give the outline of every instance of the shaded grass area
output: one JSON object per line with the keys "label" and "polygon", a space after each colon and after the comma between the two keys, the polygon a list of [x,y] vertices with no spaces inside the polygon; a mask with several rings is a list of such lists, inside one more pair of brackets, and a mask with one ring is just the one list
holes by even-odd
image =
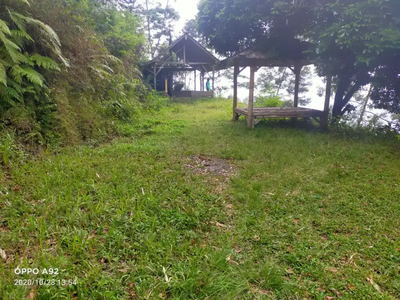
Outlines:
{"label": "shaded grass area", "polygon": [[[104,146],[69,149],[57,155],[49,154],[11,170],[1,181],[0,208],[0,246],[7,254],[0,267],[0,299],[22,299],[27,296],[38,299],[340,299],[397,299],[400,292],[400,202],[400,159],[398,142],[362,135],[328,134],[276,126],[277,122],[260,122],[254,131],[248,131],[244,121],[231,123],[231,102],[223,100],[205,100],[175,104],[157,115],[144,117],[135,124],[123,128],[126,137]],[[189,158],[197,155],[226,159],[236,172],[228,181],[217,174],[195,174],[188,168]],[[15,286],[15,279],[73,279],[77,284],[68,285]],[[59,275],[17,275],[12,271],[17,268],[59,268]]]}

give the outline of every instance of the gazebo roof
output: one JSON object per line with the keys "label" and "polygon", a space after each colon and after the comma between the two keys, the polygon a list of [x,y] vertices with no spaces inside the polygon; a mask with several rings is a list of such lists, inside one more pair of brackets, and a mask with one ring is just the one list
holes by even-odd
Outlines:
{"label": "gazebo roof", "polygon": [[288,58],[278,57],[275,55],[254,50],[250,49],[242,51],[237,54],[222,61],[217,65],[216,70],[225,69],[237,65],[240,67],[252,66],[263,67],[293,67],[297,65],[302,66],[313,64],[312,60],[302,59],[297,60]]}

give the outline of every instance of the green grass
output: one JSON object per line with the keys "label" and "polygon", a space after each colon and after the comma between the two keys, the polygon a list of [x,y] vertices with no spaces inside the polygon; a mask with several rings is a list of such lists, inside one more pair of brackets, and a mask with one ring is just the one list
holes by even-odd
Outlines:
{"label": "green grass", "polygon": [[[126,137],[99,147],[83,147],[45,154],[40,158],[3,172],[0,199],[0,246],[9,258],[0,262],[0,299],[23,299],[28,296],[37,299],[341,299],[398,299],[400,294],[400,189],[400,162],[398,141],[340,132],[323,133],[279,126],[277,122],[261,122],[253,132],[246,128],[245,121],[231,122],[231,101],[208,100],[174,104],[160,113],[142,117],[134,125],[123,127]],[[198,155],[226,159],[234,166],[236,174],[226,181],[219,175],[194,173],[187,165],[192,157]],[[14,280],[26,278],[76,279],[78,284],[69,286],[14,286]],[[13,270],[17,268],[59,268],[59,275],[16,275]]]}

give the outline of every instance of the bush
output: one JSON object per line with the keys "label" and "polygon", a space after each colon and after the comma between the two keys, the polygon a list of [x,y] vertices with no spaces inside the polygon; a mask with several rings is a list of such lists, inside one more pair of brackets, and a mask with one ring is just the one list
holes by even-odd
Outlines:
{"label": "bush", "polygon": [[254,107],[281,107],[284,105],[284,101],[280,100],[280,97],[271,95],[272,96],[260,96],[255,99]]}
{"label": "bush", "polygon": [[37,150],[38,147],[75,145],[83,142],[100,141],[112,138],[120,134],[121,124],[130,123],[142,110],[153,111],[160,110],[169,100],[161,93],[151,92],[145,87],[138,63],[143,53],[142,49],[145,39],[141,31],[140,19],[133,14],[121,10],[110,2],[100,2],[96,0],[6,0],[0,2],[0,53],[0,96],[0,164],[9,165],[11,160],[18,160],[12,155],[20,149]]}
{"label": "bush", "polygon": [[165,106],[166,106],[169,101],[169,98],[164,95],[164,92],[157,92],[153,90],[152,91],[148,93],[144,103],[144,106],[145,110],[150,111],[158,111]]}
{"label": "bush", "polygon": [[[137,67],[141,46],[144,38],[139,29],[139,19],[132,14],[120,11],[111,5],[104,5],[93,0],[72,1],[50,0],[29,0],[31,6],[24,0],[7,0],[0,3],[0,32],[3,36],[0,40],[0,51],[8,55],[0,57],[0,99],[0,123],[8,130],[14,130],[18,140],[29,144],[52,145],[70,145],[93,139],[100,139],[116,133],[116,121],[124,122],[132,120],[143,107],[160,107],[160,101],[151,96],[147,97],[147,91],[142,82],[140,72]],[[13,41],[15,47],[5,47]],[[54,32],[62,32],[59,37]]]}

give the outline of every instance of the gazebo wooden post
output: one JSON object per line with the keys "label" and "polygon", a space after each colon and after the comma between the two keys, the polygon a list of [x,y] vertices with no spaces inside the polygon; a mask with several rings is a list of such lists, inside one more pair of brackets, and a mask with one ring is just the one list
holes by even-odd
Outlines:
{"label": "gazebo wooden post", "polygon": [[239,114],[234,110],[237,108],[238,94],[238,83],[239,65],[237,64],[236,63],[234,67],[234,71],[233,80],[234,80],[233,85],[234,90],[233,99],[233,121],[237,121],[239,118]]}
{"label": "gazebo wooden post", "polygon": [[252,65],[251,67],[250,65],[250,82],[249,91],[248,110],[248,115],[247,119],[248,127],[252,129],[254,129],[255,119],[254,121],[253,110],[254,92],[255,74],[256,66]]}
{"label": "gazebo wooden post", "polygon": [[327,76],[326,90],[325,97],[325,101],[323,115],[321,119],[321,126],[324,130],[328,129],[329,108],[330,102],[331,93],[332,81],[332,75],[330,72]]}

